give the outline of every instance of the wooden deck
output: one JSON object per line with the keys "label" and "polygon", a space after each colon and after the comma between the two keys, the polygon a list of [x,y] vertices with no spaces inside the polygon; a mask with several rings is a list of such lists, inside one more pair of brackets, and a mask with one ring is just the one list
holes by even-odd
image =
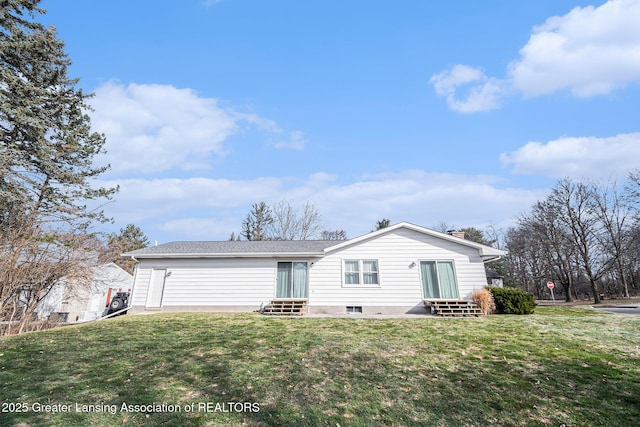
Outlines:
{"label": "wooden deck", "polygon": [[423,300],[426,307],[431,307],[432,312],[438,316],[459,317],[479,316],[483,314],[480,308],[476,304],[471,301],[465,300],[454,300],[435,299],[431,300]]}
{"label": "wooden deck", "polygon": [[263,309],[262,314],[267,315],[303,315],[307,313],[307,299],[277,299],[273,300]]}

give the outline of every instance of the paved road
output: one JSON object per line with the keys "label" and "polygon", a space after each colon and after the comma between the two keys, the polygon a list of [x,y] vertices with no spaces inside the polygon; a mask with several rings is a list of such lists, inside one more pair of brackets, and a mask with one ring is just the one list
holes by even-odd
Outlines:
{"label": "paved road", "polygon": [[640,305],[623,305],[621,306],[604,306],[606,307],[592,306],[596,309],[615,313],[624,314],[640,315]]}

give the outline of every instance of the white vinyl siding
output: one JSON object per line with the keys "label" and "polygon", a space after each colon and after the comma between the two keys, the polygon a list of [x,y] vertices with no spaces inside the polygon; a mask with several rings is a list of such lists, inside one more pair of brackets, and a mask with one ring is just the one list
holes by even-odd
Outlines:
{"label": "white vinyl siding", "polygon": [[[324,258],[319,258],[309,270],[309,305],[342,307],[351,306],[380,306],[415,307],[423,305],[423,293],[420,269],[420,260],[454,261],[458,298],[469,299],[473,291],[484,287],[486,280],[484,265],[477,249],[408,229],[398,229],[327,254]],[[365,266],[358,262],[359,285],[347,284],[345,273],[354,269],[347,266],[346,261],[377,260],[378,285],[364,285]]]}
{"label": "white vinyl siding", "polygon": [[132,306],[144,307],[148,290],[152,269],[162,267],[171,275],[166,276],[161,308],[205,306],[248,306],[256,308],[272,300],[276,293],[276,278],[277,262],[271,259],[262,259],[246,258],[244,259],[199,259],[141,260],[137,270],[132,300]]}

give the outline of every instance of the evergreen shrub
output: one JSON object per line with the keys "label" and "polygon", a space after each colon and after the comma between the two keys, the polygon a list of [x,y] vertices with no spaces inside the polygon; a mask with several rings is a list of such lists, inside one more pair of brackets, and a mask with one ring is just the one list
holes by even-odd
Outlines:
{"label": "evergreen shrub", "polygon": [[490,286],[486,286],[493,296],[496,307],[496,311],[501,314],[516,314],[520,315],[525,314],[533,314],[536,304],[533,295],[520,289],[506,287],[504,288]]}

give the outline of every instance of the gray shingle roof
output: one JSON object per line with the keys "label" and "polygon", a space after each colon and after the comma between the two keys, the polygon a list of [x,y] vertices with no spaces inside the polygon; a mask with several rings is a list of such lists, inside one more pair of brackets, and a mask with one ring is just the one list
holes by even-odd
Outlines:
{"label": "gray shingle roof", "polygon": [[373,238],[404,228],[420,233],[466,246],[476,248],[484,260],[495,259],[505,255],[504,251],[415,225],[406,222],[402,222],[383,229],[366,234],[350,240],[342,241],[309,240],[287,241],[183,241],[173,242],[124,253],[123,256],[133,256],[137,258],[191,258],[208,257],[212,258],[235,257],[266,257],[323,256],[326,250],[335,251],[351,245],[359,244],[367,239]]}
{"label": "gray shingle roof", "polygon": [[172,255],[185,257],[192,256],[213,256],[234,255],[239,256],[255,254],[264,256],[273,255],[321,255],[323,250],[340,242],[320,240],[301,240],[297,241],[182,241],[172,242],[124,253],[123,256],[134,256],[138,258],[155,257],[166,257]]}

